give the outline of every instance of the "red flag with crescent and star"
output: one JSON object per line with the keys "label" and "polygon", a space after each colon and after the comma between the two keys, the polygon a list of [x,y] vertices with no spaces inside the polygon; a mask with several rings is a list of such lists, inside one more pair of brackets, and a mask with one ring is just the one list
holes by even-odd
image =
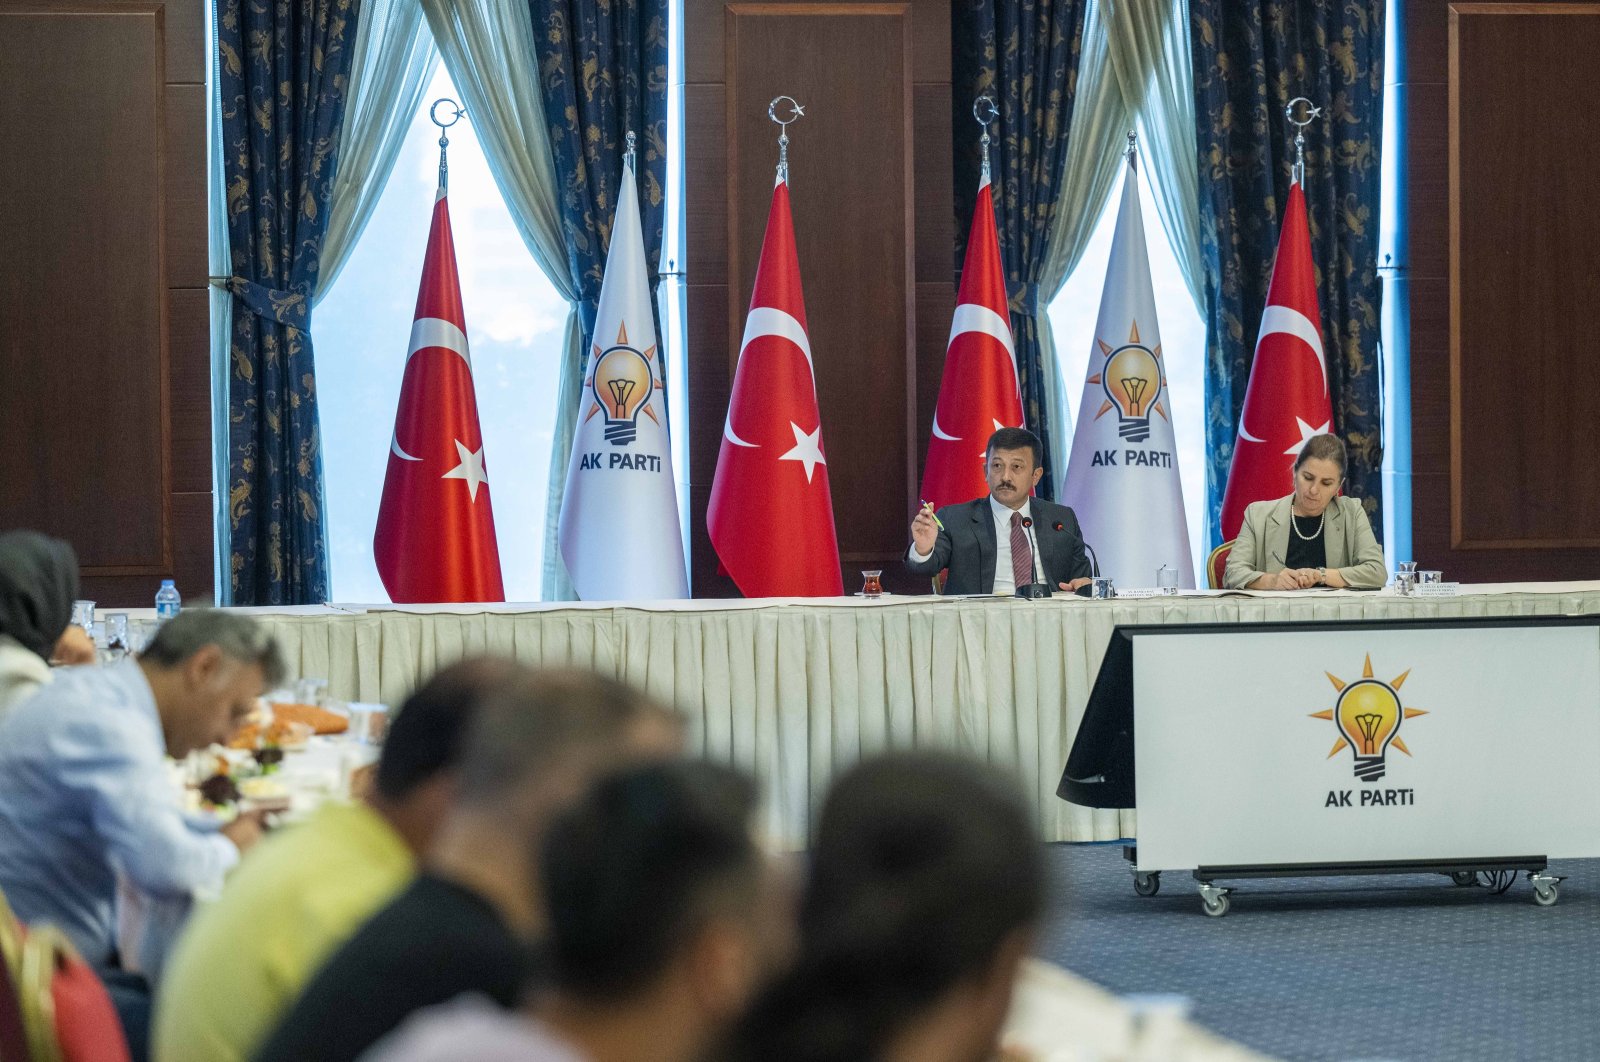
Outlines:
{"label": "red flag with crescent and star", "polygon": [[986,494],[985,449],[989,436],[1000,428],[1024,425],[1013,337],[1010,326],[1006,284],[998,244],[991,183],[985,174],[976,201],[924,471],[921,498],[937,507],[969,501]]}
{"label": "red flag with crescent and star", "polygon": [[444,188],[436,198],[374,540],[374,555],[381,580],[394,603],[499,602],[504,594],[456,261]]}
{"label": "red flag with crescent and star", "polygon": [[1315,284],[1306,205],[1302,189],[1297,182],[1291,186],[1240,421],[1221,513],[1222,540],[1231,541],[1238,535],[1246,507],[1253,502],[1281,498],[1292,491],[1291,471],[1294,461],[1311,436],[1332,432],[1332,414],[1327,364],[1320,327],[1320,311]]}
{"label": "red flag with crescent and star", "polygon": [[746,597],[798,597],[841,596],[843,591],[832,505],[787,183],[781,180],[775,187],[731,395],[707,515],[708,532],[722,565]]}

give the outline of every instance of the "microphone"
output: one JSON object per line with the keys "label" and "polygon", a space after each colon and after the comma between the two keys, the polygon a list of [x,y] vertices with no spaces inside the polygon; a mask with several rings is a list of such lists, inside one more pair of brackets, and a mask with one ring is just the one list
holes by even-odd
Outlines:
{"label": "microphone", "polygon": [[[1091,561],[1091,572],[1092,578],[1100,578],[1100,570],[1097,558],[1091,546],[1084,540],[1083,545]],[[1075,593],[1082,597],[1092,597],[1092,583],[1079,588]]]}
{"label": "microphone", "polygon": [[1039,598],[1051,596],[1051,587],[1041,582],[1039,569],[1040,559],[1033,527],[1033,520],[1029,517],[1024,517],[1021,521],[1021,525],[1025,531],[1030,544],[1030,576],[1034,581],[1026,587],[1016,587],[1016,596],[1026,598]]}

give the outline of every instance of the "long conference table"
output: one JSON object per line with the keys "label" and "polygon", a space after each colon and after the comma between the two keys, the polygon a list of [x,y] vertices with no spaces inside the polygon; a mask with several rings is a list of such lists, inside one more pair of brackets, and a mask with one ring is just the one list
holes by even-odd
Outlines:
{"label": "long conference table", "polygon": [[337,605],[252,609],[280,639],[292,674],[328,678],[330,697],[396,706],[435,669],[469,654],[505,654],[531,665],[586,667],[636,684],[688,714],[692,750],[754,772],[765,783],[767,832],[776,844],[803,848],[822,797],[835,774],[867,754],[894,748],[952,748],[1012,771],[1027,789],[1044,840],[1082,842],[1136,837],[1136,812],[1069,806],[1055,791],[1113,627],[1120,624],[1234,623],[1600,614],[1600,582],[1464,585],[1456,598],[1402,597],[1392,591],[1212,592],[1108,600],[905,597],[662,602],[412,606]]}

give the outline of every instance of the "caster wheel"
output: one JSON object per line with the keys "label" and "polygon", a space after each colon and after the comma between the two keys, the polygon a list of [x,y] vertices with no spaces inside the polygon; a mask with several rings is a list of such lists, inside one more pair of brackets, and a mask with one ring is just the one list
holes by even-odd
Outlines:
{"label": "caster wheel", "polygon": [[1202,900],[1204,913],[1209,917],[1220,918],[1226,915],[1230,908],[1230,902],[1228,896],[1224,894],[1217,897],[1215,901]]}
{"label": "caster wheel", "polygon": [[1555,904],[1559,897],[1558,886],[1553,884],[1546,887],[1536,887],[1534,893],[1534,902],[1540,906],[1547,907]]}
{"label": "caster wheel", "polygon": [[1134,892],[1141,897],[1148,897],[1156,895],[1160,888],[1160,872],[1136,872],[1134,876]]}
{"label": "caster wheel", "polygon": [[1455,871],[1450,874],[1451,879],[1456,886],[1462,887],[1466,887],[1474,885],[1476,881],[1476,874],[1472,871]]}

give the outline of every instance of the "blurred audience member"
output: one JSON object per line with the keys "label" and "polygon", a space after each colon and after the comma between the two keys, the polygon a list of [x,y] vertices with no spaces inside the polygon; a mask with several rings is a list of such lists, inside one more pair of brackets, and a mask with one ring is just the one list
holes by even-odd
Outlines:
{"label": "blurred audience member", "polygon": [[268,687],[282,680],[283,666],[276,643],[259,623],[236,612],[189,609],[165,624],[142,655],[105,668],[73,668],[12,709],[0,723],[0,889],[24,922],[48,921],[63,929],[83,957],[104,972],[124,1020],[135,1059],[144,1056],[149,989],[109,975],[114,959],[114,903],[119,869],[135,887],[157,897],[218,891],[224,875],[261,835],[260,816],[242,815],[216,833],[201,830],[184,817],[166,760],[227,739]]}
{"label": "blurred audience member", "polygon": [[86,632],[69,624],[79,585],[77,557],[69,543],[30,531],[0,532],[0,718],[12,706],[51,679],[50,661],[73,664],[94,662],[95,649]]}
{"label": "blurred audience member", "polygon": [[231,875],[219,901],[196,911],[169,962],[157,993],[153,1056],[160,1062],[242,1062],[249,1059],[326,957],[413,879],[417,859],[431,842],[453,795],[460,752],[467,723],[487,696],[532,673],[509,661],[482,658],[458,663],[441,671],[407,700],[390,728],[377,767],[374,789],[361,801],[326,804],[307,821],[267,840]]}
{"label": "blurred audience member", "polygon": [[548,911],[549,988],[519,1012],[508,1012],[478,997],[467,997],[420,1014],[366,1057],[367,1062],[637,1062],[691,1062],[700,1058],[745,1006],[751,993],[787,955],[794,915],[779,876],[753,840],[754,788],[742,775],[706,763],[643,767],[604,780],[554,824],[545,842],[540,875]]}
{"label": "blurred audience member", "polygon": [[370,920],[320,970],[257,1055],[259,1062],[328,1062],[354,1059],[414,1011],[475,990],[504,1008],[517,1005],[535,971],[533,945],[545,932],[544,907],[536,879],[539,848],[552,817],[575,801],[597,776],[630,763],[663,759],[679,752],[681,719],[623,684],[588,673],[550,671],[516,683],[486,699],[468,731],[454,802],[415,882]]}
{"label": "blurred audience member", "polygon": [[799,957],[793,967],[757,999],[723,1057],[736,1062],[978,1062],[995,1057],[1015,978],[1042,911],[1045,876],[1040,847],[1015,787],[979,765],[939,754],[892,754],[857,766],[836,782],[822,809],[801,909]]}

